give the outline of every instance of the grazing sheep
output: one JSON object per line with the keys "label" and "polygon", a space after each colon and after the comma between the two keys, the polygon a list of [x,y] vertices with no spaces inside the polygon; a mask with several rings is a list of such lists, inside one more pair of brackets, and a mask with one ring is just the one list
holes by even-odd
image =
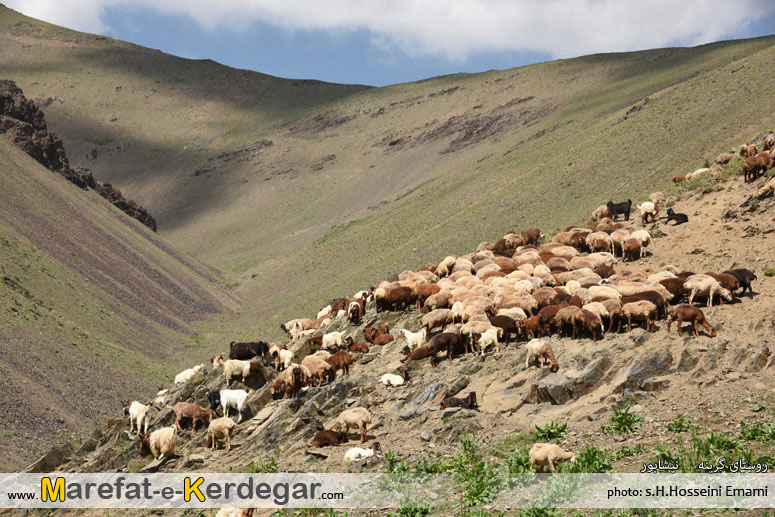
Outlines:
{"label": "grazing sheep", "polygon": [[261,366],[258,362],[238,360],[233,360],[229,359],[224,364],[224,376],[228,384],[234,376],[242,376],[242,382],[244,383],[247,377],[252,373],[260,370]]}
{"label": "grazing sheep", "polygon": [[416,303],[416,307],[419,311],[426,302],[428,298],[440,292],[442,288],[437,284],[430,283],[426,283],[418,286],[414,288],[413,295],[415,298]]}
{"label": "grazing sheep", "polygon": [[297,397],[302,387],[308,386],[312,378],[310,370],[305,366],[296,364],[292,364],[286,369],[281,372],[269,386],[269,390],[272,397],[281,390],[283,391],[283,398],[288,398]]}
{"label": "grazing sheep", "polygon": [[393,386],[399,386],[403,385],[409,381],[409,375],[408,370],[404,367],[398,368],[399,375],[389,373],[383,374],[380,378],[380,383],[384,385],[388,389]]}
{"label": "grazing sheep", "polygon": [[209,425],[206,437],[206,448],[211,446],[211,450],[216,450],[218,445],[219,440],[226,440],[226,445],[225,449],[228,451],[231,447],[231,438],[236,425],[232,419],[225,416],[223,417],[212,420]]}
{"label": "grazing sheep", "polygon": [[739,284],[742,288],[741,295],[745,293],[747,288],[749,292],[749,295],[753,295],[751,284],[751,282],[757,279],[757,276],[751,271],[747,269],[743,268],[735,269],[724,271],[725,274],[729,274],[733,276],[738,280]]}
{"label": "grazing sheep", "polygon": [[619,215],[623,215],[625,220],[629,220],[630,213],[632,204],[632,201],[628,199],[627,202],[615,203],[610,201],[606,204],[613,215],[613,221],[617,221]]}
{"label": "grazing sheep", "polygon": [[420,360],[431,357],[431,365],[434,366],[436,365],[436,360],[435,356],[437,351],[430,347],[426,345],[417,348],[413,350],[403,358],[399,361],[404,362],[408,362]]}
{"label": "grazing sheep", "polygon": [[237,409],[238,413],[238,424],[242,419],[242,414],[246,400],[248,396],[248,392],[241,389],[236,390],[224,389],[219,392],[220,398],[220,403],[224,417],[229,417],[228,411],[230,407]]}
{"label": "grazing sheep", "polygon": [[466,397],[460,398],[450,396],[443,399],[440,404],[440,409],[443,410],[452,407],[459,407],[472,410],[478,410],[478,405],[476,393],[472,391]]}
{"label": "grazing sheep", "polygon": [[656,204],[662,205],[666,202],[666,198],[662,192],[654,192],[649,195],[649,200],[656,205],[658,205]]}
{"label": "grazing sheep", "polygon": [[344,429],[345,433],[349,435],[349,427],[355,427],[359,428],[361,436],[361,443],[366,442],[366,434],[367,424],[371,423],[371,415],[365,408],[359,407],[345,409],[337,418],[332,429]]}
{"label": "grazing sheep", "polygon": [[[775,192],[775,177],[773,177],[762,187],[758,190],[755,197],[759,199],[763,199],[774,194]],[[775,167],[775,152],[773,152],[773,163]],[[748,200],[747,202],[743,204],[747,204]]]}
{"label": "grazing sheep", "polygon": [[682,323],[685,321],[691,322],[693,326],[692,336],[698,337],[698,324],[700,324],[709,332],[712,337],[716,337],[716,329],[707,320],[704,314],[700,309],[687,304],[680,304],[670,309],[670,317],[669,315],[667,330],[670,331],[671,323],[677,320],[677,331],[679,336],[682,336]]}
{"label": "grazing sheep", "polygon": [[349,374],[349,366],[355,362],[355,358],[350,352],[343,350],[339,350],[334,354],[326,360],[331,366],[334,370],[334,374],[341,369],[344,375]]}
{"label": "grazing sheep", "polygon": [[748,145],[742,144],[739,149],[738,156],[745,157],[750,157],[755,156],[758,152],[756,146],[753,144]]}
{"label": "grazing sheep", "polygon": [[634,261],[641,257],[642,253],[641,249],[641,245],[638,239],[634,238],[628,238],[624,243],[622,248],[623,256],[623,261],[628,261],[626,260]]}
{"label": "grazing sheep", "polygon": [[600,302],[588,302],[583,305],[582,309],[590,312],[598,317],[602,321],[603,318],[607,319],[611,318],[610,317],[609,313],[604,304]]}
{"label": "grazing sheep", "polygon": [[559,364],[555,357],[553,350],[548,341],[541,339],[533,339],[526,344],[526,364],[525,368],[528,369],[531,361],[535,358],[537,360],[539,367],[547,363],[550,364],[550,372],[556,372],[559,368]]}
{"label": "grazing sheep", "polygon": [[532,316],[532,317],[517,321],[517,328],[519,333],[521,337],[528,340],[531,336],[536,337],[540,337],[542,334],[541,330],[542,330],[537,316]]}
{"label": "grazing sheep", "polygon": [[456,257],[451,255],[444,258],[439,264],[436,269],[436,275],[439,277],[444,277],[449,275],[452,271],[453,266],[455,265]]}
{"label": "grazing sheep", "polygon": [[538,465],[542,471],[547,465],[553,474],[556,472],[555,465],[567,461],[574,463],[576,462],[576,452],[568,452],[564,450],[557,445],[552,443],[537,443],[529,450],[530,464],[531,471],[535,465]]}
{"label": "grazing sheep", "polygon": [[672,178],[672,182],[677,185],[687,180],[687,177],[683,176],[676,176]]}
{"label": "grazing sheep", "polygon": [[352,448],[348,449],[344,456],[345,461],[353,462],[368,458],[376,455],[380,455],[382,452],[379,442],[374,442],[371,448]]}
{"label": "grazing sheep", "polygon": [[644,225],[650,222],[654,222],[659,212],[659,204],[649,201],[642,203],[639,207],[641,214],[641,221]]}
{"label": "grazing sheep", "polygon": [[671,208],[667,208],[667,216],[666,223],[673,221],[675,222],[674,226],[676,226],[685,223],[689,221],[688,215],[681,213],[677,213]]}
{"label": "grazing sheep", "polygon": [[652,317],[657,311],[657,306],[653,303],[647,300],[639,300],[641,301],[632,302],[623,304],[622,309],[624,315],[627,319],[627,324],[626,331],[630,332],[632,328],[632,321],[644,321],[646,324],[646,330],[649,332],[656,332]]}
{"label": "grazing sheep", "polygon": [[740,289],[740,283],[734,275],[724,273],[706,272],[705,274],[715,279],[721,286],[729,291],[733,296],[737,290]]}
{"label": "grazing sheep", "polygon": [[607,205],[602,205],[593,211],[590,217],[590,219],[594,221],[598,221],[604,218],[610,218],[614,216],[610,209]]}
{"label": "grazing sheep", "polygon": [[730,292],[722,287],[716,280],[709,276],[705,275],[692,275],[687,278],[684,284],[684,288],[690,292],[688,301],[689,305],[693,305],[693,300],[696,295],[703,295],[707,296],[707,307],[713,307],[713,299],[717,294],[726,301],[731,301],[732,297]]}
{"label": "grazing sheep", "polygon": [[139,437],[141,429],[144,425],[143,433],[147,433],[148,424],[147,413],[150,407],[137,401],[132,401],[124,405],[124,414],[130,416],[130,433],[134,432],[135,424],[137,428],[137,434]]}
{"label": "grazing sheep", "polygon": [[744,174],[744,182],[750,182],[755,181],[759,176],[760,173],[765,173],[769,166],[770,158],[769,153],[763,152],[750,157],[746,158],[742,166],[742,171]]}
{"label": "grazing sheep", "polygon": [[327,350],[328,349],[342,346],[344,333],[336,331],[338,332],[333,332],[323,335],[322,344],[322,348]]}
{"label": "grazing sheep", "polygon": [[301,365],[305,366],[310,370],[311,379],[317,379],[317,387],[319,387],[325,382],[332,382],[335,378],[335,372],[332,366],[326,361],[313,355],[305,357],[302,361]]}
{"label": "grazing sheep", "polygon": [[348,441],[348,434],[346,431],[324,430],[316,432],[310,444],[319,448],[327,446],[339,445]]}
{"label": "grazing sheep", "polygon": [[454,317],[450,309],[436,309],[423,315],[420,321],[423,326],[428,333],[440,326],[442,333],[446,326],[454,322]]}
{"label": "grazing sheep", "polygon": [[499,345],[498,338],[500,333],[502,336],[503,330],[495,327],[493,327],[482,333],[478,340],[478,344],[480,351],[480,355],[484,355],[485,349],[492,345],[495,349],[496,353],[499,353]]}
{"label": "grazing sheep", "polygon": [[772,149],[775,145],[775,134],[772,133],[768,133],[763,140],[763,150],[766,151]]}
{"label": "grazing sheep", "polygon": [[640,245],[641,249],[641,257],[642,257],[646,247],[648,247],[651,242],[651,236],[649,232],[644,229],[633,231],[629,238],[637,239]]}
{"label": "grazing sheep", "polygon": [[172,406],[167,405],[167,408],[172,409],[176,416],[175,427],[182,432],[183,430],[179,423],[182,418],[192,418],[192,432],[196,432],[196,425],[198,420],[205,419],[209,422],[216,416],[214,411],[207,409],[195,404],[184,402],[178,402]]}
{"label": "grazing sheep", "polygon": [[174,379],[174,384],[181,384],[185,383],[189,380],[198,372],[204,367],[204,364],[201,364],[185,370],[176,375]]}
{"label": "grazing sheep", "polygon": [[140,449],[147,448],[155,459],[161,460],[174,454],[177,438],[175,426],[171,426],[156,430],[149,434],[147,433],[140,436]]}
{"label": "grazing sheep", "polygon": [[734,156],[734,154],[730,153],[721,153],[715,158],[714,163],[721,165],[724,165],[728,163]]}
{"label": "grazing sheep", "polygon": [[427,332],[425,328],[424,328],[417,332],[411,332],[406,329],[401,329],[399,332],[403,335],[405,340],[406,340],[410,350],[414,349],[425,344],[426,340]]}

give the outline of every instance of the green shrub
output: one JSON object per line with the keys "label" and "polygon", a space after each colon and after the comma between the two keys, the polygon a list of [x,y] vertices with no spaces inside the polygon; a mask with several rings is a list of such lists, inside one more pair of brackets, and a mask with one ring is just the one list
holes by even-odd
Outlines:
{"label": "green shrub", "polygon": [[775,425],[769,422],[764,423],[760,422],[757,423],[752,426],[748,426],[744,421],[741,421],[741,430],[740,435],[744,440],[770,442],[775,441]]}
{"label": "green shrub", "polygon": [[611,424],[602,427],[601,430],[606,434],[612,434],[616,433],[623,434],[629,434],[636,428],[639,426],[643,416],[637,414],[633,414],[629,412],[632,405],[631,402],[627,402],[614,409],[614,413],[611,417]]}
{"label": "green shrub", "polygon": [[667,430],[675,433],[679,433],[689,431],[690,427],[689,423],[684,414],[679,413],[675,419],[667,424]]}
{"label": "green shrub", "polygon": [[245,467],[245,473],[277,473],[279,465],[275,457],[265,457],[261,455],[256,462],[252,462]]}
{"label": "green shrub", "polygon": [[620,450],[616,452],[615,459],[618,460],[627,457],[633,456],[645,452],[645,448],[642,443],[637,445],[633,447],[627,445],[623,445]]}
{"label": "green shrub", "polygon": [[565,437],[567,430],[567,423],[561,425],[557,425],[553,421],[542,428],[536,424],[535,429],[531,434],[536,441],[544,442],[553,441],[561,441]]}
{"label": "green shrub", "polygon": [[766,268],[764,271],[764,275],[769,277],[774,276],[775,276],[775,268]]}
{"label": "green shrub", "polygon": [[577,473],[600,473],[615,472],[610,462],[611,458],[606,450],[592,445],[589,445],[577,453],[577,459],[575,463],[566,462],[560,465],[558,469],[560,472]]}

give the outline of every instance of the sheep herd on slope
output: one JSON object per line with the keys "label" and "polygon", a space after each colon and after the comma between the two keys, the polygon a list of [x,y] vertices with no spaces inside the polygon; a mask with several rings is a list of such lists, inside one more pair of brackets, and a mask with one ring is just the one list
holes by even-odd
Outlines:
{"label": "sheep herd on slope", "polygon": [[[655,221],[667,198],[659,191],[639,206],[641,228],[630,223],[632,201],[606,203],[594,210],[585,226],[569,226],[546,242],[542,230],[511,231],[495,242],[481,242],[471,254],[445,256],[439,263],[400,273],[397,278],[330,302],[313,318],[297,318],[280,325],[291,341],[287,345],[263,342],[230,343],[228,360],[222,355],[210,357],[214,369],[223,368],[224,389],[208,394],[210,409],[184,401],[168,406],[176,416],[174,425],[148,433],[148,406],[134,400],[123,407],[130,420],[130,434],[136,430],[141,446],[149,449],[155,458],[162,459],[174,453],[181,419],[190,419],[193,433],[199,420],[208,422],[206,444],[214,450],[222,440],[229,451],[234,430],[240,423],[251,391],[229,388],[271,365],[279,373],[266,387],[273,398],[299,397],[307,388],[331,383],[339,375],[348,375],[350,367],[371,350],[399,339],[405,343],[402,363],[428,360],[428,368],[466,354],[499,353],[502,347],[525,345],[525,367],[548,367],[552,373],[562,369],[553,348],[564,342],[551,336],[599,339],[606,333],[631,332],[633,327],[642,325],[647,332],[656,332],[655,320],[667,319],[667,333],[675,322],[678,335],[682,335],[687,322],[692,336],[699,336],[700,327],[712,338],[717,332],[697,305],[732,302],[746,293],[753,298],[752,282],[758,278],[751,270],[740,268],[717,272],[682,271],[672,265],[629,272],[614,270],[617,262],[635,262],[647,255],[652,238],[645,226]],[[310,444],[316,448],[347,443],[351,427],[357,429],[363,444],[373,418],[367,408],[353,406],[341,412],[331,427],[315,434]],[[417,312],[419,316],[419,327],[391,329],[386,325],[361,326],[368,307],[380,312]],[[531,465],[551,468],[561,461],[575,461],[575,455],[552,444],[536,444],[530,452]],[[768,167],[774,166],[773,136],[763,138],[764,153],[756,153],[756,146],[741,146],[740,156],[745,158],[744,173],[749,159],[767,154]],[[409,370],[403,366],[378,378],[386,389],[400,388],[410,382]],[[382,453],[378,441],[369,448],[350,448],[345,454],[346,461],[357,461]],[[465,398],[445,397],[440,407],[478,408],[476,393],[470,392]],[[204,367],[199,364],[176,375],[175,384],[186,383]],[[311,353],[298,358],[291,350],[306,339]],[[689,218],[668,208],[667,219],[683,225]],[[350,325],[346,331],[325,331],[328,326],[346,319]],[[163,405],[170,390],[160,388],[153,404]],[[716,163],[726,164],[733,154],[717,156]],[[366,342],[355,342],[356,329],[361,329]],[[231,408],[238,413],[237,423],[228,415]]]}

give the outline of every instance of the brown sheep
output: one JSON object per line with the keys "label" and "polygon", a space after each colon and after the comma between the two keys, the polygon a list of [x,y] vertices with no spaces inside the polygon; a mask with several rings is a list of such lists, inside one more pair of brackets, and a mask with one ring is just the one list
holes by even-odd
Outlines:
{"label": "brown sheep", "polygon": [[348,336],[344,339],[348,346],[348,349],[350,352],[367,353],[369,352],[369,347],[364,343],[355,343],[351,336]]}
{"label": "brown sheep", "polygon": [[751,157],[757,155],[758,151],[755,145],[753,144],[748,145],[742,144],[739,150],[739,155],[742,157]]}
{"label": "brown sheep", "polygon": [[664,287],[674,296],[673,302],[680,301],[688,294],[687,290],[683,286],[684,280],[680,278],[669,278],[658,281]]}
{"label": "brown sheep", "polygon": [[769,166],[770,158],[769,153],[763,152],[750,157],[746,158],[742,166],[742,171],[744,174],[744,182],[751,182],[757,179],[760,173],[766,172]]}
{"label": "brown sheep", "polygon": [[380,332],[375,336],[373,344],[380,346],[383,346],[393,341],[394,341],[395,337],[391,334],[386,332]]}
{"label": "brown sheep", "polygon": [[540,324],[537,316],[533,316],[522,320],[517,321],[517,326],[518,336],[526,340],[532,337],[541,337],[542,333]]}
{"label": "brown sheep", "polygon": [[623,247],[623,261],[627,261],[628,259],[631,261],[636,261],[640,257],[641,253],[641,245],[639,241],[634,238],[630,238],[625,241]]}
{"label": "brown sheep", "polygon": [[716,330],[707,320],[702,310],[693,306],[686,304],[681,304],[670,309],[670,315],[668,321],[668,332],[670,331],[671,323],[677,320],[677,331],[679,336],[682,336],[682,323],[685,321],[691,322],[693,326],[692,336],[698,337],[698,324],[700,324],[709,332],[712,337],[716,337]]}
{"label": "brown sheep", "polygon": [[771,133],[769,133],[763,140],[763,150],[766,151],[774,148],[775,146],[775,134]]}
{"label": "brown sheep", "polygon": [[627,326],[626,331],[630,332],[632,328],[632,320],[646,322],[646,330],[649,332],[655,332],[655,329],[652,316],[657,310],[657,306],[651,302],[646,300],[642,300],[635,302],[627,303],[622,306],[622,310],[627,320]]}
{"label": "brown sheep", "polygon": [[581,309],[581,312],[574,312],[571,319],[573,327],[573,336],[575,339],[577,332],[577,328],[580,330],[586,329],[592,336],[594,341],[598,340],[597,330],[599,330],[602,337],[604,329],[601,319],[595,314],[585,309]]}
{"label": "brown sheep", "polygon": [[199,406],[200,405],[184,402],[179,402],[172,406],[166,406],[176,414],[175,427],[182,432],[183,430],[179,423],[182,418],[192,418],[192,432],[196,431],[196,425],[198,420],[206,420],[209,424],[216,415],[212,410]]}
{"label": "brown sheep", "polygon": [[740,288],[740,284],[737,278],[730,274],[722,273],[720,274],[712,272],[706,272],[705,274],[713,278],[724,288],[730,291],[732,294]]}
{"label": "brown sheep", "polygon": [[543,232],[539,229],[529,229],[522,232],[522,237],[524,244],[529,245],[536,245],[540,239],[544,237]]}
{"label": "brown sheep", "polygon": [[734,156],[734,154],[730,153],[721,153],[715,158],[714,162],[721,165],[727,164]]}
{"label": "brown sheep", "polygon": [[419,311],[422,305],[423,306],[428,297],[439,292],[441,289],[439,285],[430,283],[424,283],[426,284],[421,284],[414,288],[413,295],[416,300],[416,307]]}
{"label": "brown sheep", "polygon": [[677,185],[678,184],[683,182],[686,181],[687,178],[684,176],[676,176],[672,178],[672,182]]}
{"label": "brown sheep", "polygon": [[436,366],[436,350],[426,345],[417,348],[413,350],[403,358],[399,361],[404,362],[408,362],[420,360],[430,357],[432,366]]}
{"label": "brown sheep", "polygon": [[565,330],[566,326],[570,326],[572,330],[572,337],[576,338],[576,329],[574,323],[574,319],[582,317],[581,314],[581,308],[574,305],[569,305],[558,310],[555,315],[552,322],[557,328],[559,335],[563,335],[563,331]]}
{"label": "brown sheep", "polygon": [[288,398],[297,397],[301,389],[309,384],[311,379],[311,372],[304,365],[293,364],[281,372],[269,386],[270,395],[274,396],[278,392],[283,389],[283,398]]}
{"label": "brown sheep", "polygon": [[342,444],[348,442],[348,433],[345,431],[324,430],[316,432],[311,442],[312,446],[320,448],[322,447]]}
{"label": "brown sheep", "polygon": [[393,289],[388,292],[383,309],[392,310],[394,311],[406,309],[412,304],[414,300],[412,288],[403,286],[401,286]]}
{"label": "brown sheep", "polygon": [[341,369],[345,375],[349,374],[349,366],[354,363],[355,359],[352,354],[347,351],[343,350],[339,350],[334,354],[326,360],[330,364],[334,370],[334,373]]}
{"label": "brown sheep", "polygon": [[312,355],[304,357],[301,364],[309,369],[312,379],[317,379],[317,386],[320,387],[325,382],[332,382],[335,378],[335,370],[327,361],[319,357]]}

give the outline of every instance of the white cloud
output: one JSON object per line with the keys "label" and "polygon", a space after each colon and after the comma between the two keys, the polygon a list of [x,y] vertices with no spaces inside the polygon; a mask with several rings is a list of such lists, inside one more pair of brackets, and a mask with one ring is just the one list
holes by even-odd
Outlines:
{"label": "white cloud", "polygon": [[694,45],[736,36],[757,18],[772,11],[772,0],[689,0],[682,2],[669,0],[377,0],[5,0],[7,5],[30,16],[83,31],[102,32],[109,30],[109,20],[105,20],[105,8],[110,6],[145,7],[166,14],[189,16],[207,31],[249,31],[253,22],[262,21],[291,31],[320,30],[336,33],[365,29],[372,34],[371,42],[384,54],[396,49],[410,56],[440,56],[453,61],[461,61],[481,52],[531,50],[546,52],[555,57],[567,57],[599,52],[623,51],[677,45]]}

